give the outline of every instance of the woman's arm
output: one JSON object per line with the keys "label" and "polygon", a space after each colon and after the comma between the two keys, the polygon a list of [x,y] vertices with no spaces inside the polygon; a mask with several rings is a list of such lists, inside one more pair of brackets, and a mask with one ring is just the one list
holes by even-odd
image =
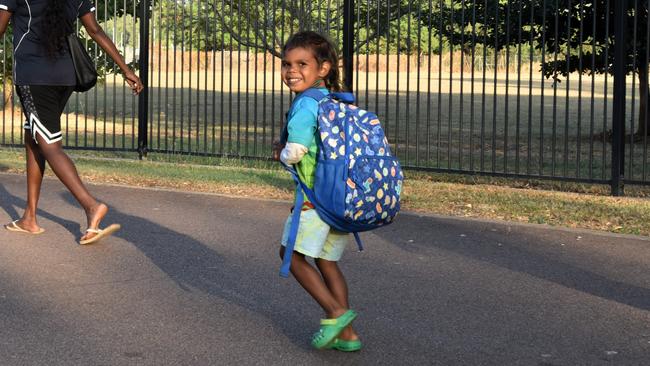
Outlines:
{"label": "woman's arm", "polygon": [[12,14],[11,12],[4,10],[0,10],[0,36],[1,38],[4,34],[6,30]]}
{"label": "woman's arm", "polygon": [[93,12],[90,12],[80,17],[81,21],[89,35],[116,63],[122,72],[127,82],[135,94],[139,94],[144,88],[138,76],[128,67],[111,39],[106,35],[101,27],[97,22]]}

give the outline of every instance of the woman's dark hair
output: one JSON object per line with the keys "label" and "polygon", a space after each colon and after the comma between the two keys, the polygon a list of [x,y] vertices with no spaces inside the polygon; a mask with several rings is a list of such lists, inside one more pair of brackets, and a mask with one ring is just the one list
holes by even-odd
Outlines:
{"label": "woman's dark hair", "polygon": [[43,27],[46,31],[43,37],[43,43],[49,57],[55,57],[56,55],[61,53],[65,46],[66,40],[66,36],[72,32],[72,25],[70,21],[66,16],[66,12],[67,0],[48,0],[43,20]]}
{"label": "woman's dark hair", "polygon": [[335,48],[331,41],[325,36],[313,31],[302,31],[292,35],[282,49],[282,58],[289,51],[296,48],[303,48],[311,51],[320,66],[324,62],[328,62],[332,65],[329,72],[324,79],[327,88],[333,91],[342,91],[339,68],[339,59]]}

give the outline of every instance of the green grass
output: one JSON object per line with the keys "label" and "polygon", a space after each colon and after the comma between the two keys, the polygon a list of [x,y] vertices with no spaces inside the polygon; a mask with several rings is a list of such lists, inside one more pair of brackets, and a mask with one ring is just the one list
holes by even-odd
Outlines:
{"label": "green grass", "polygon": [[[412,211],[458,216],[472,217],[590,229],[629,234],[650,235],[650,188],[640,187],[626,187],[627,197],[609,197],[609,186],[561,182],[512,179],[417,172],[407,170],[403,198],[403,208]],[[71,154],[83,179],[94,183],[110,183],[150,187],[159,187],[251,197],[272,198],[289,201],[292,197],[293,184],[289,176],[275,162],[262,160],[248,160],[168,154],[150,154],[146,161],[137,160],[137,154],[133,152],[118,152],[72,151]],[[24,155],[21,149],[1,148],[0,153],[0,171],[20,174],[24,174]]]}

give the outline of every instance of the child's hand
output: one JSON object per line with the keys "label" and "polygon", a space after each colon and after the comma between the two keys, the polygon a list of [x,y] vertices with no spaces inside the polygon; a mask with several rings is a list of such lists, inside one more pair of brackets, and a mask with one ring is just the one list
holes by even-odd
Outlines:
{"label": "child's hand", "polygon": [[272,155],[272,159],[278,161],[280,160],[280,156],[281,152],[284,148],[285,144],[283,144],[278,141],[274,141],[273,144]]}

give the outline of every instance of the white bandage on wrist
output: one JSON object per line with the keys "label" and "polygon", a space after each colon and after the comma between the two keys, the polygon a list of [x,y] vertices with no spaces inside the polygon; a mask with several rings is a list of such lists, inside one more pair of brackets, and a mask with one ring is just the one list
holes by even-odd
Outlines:
{"label": "white bandage on wrist", "polygon": [[308,151],[307,147],[301,144],[288,142],[285,146],[280,155],[280,160],[286,164],[290,165],[298,163]]}

